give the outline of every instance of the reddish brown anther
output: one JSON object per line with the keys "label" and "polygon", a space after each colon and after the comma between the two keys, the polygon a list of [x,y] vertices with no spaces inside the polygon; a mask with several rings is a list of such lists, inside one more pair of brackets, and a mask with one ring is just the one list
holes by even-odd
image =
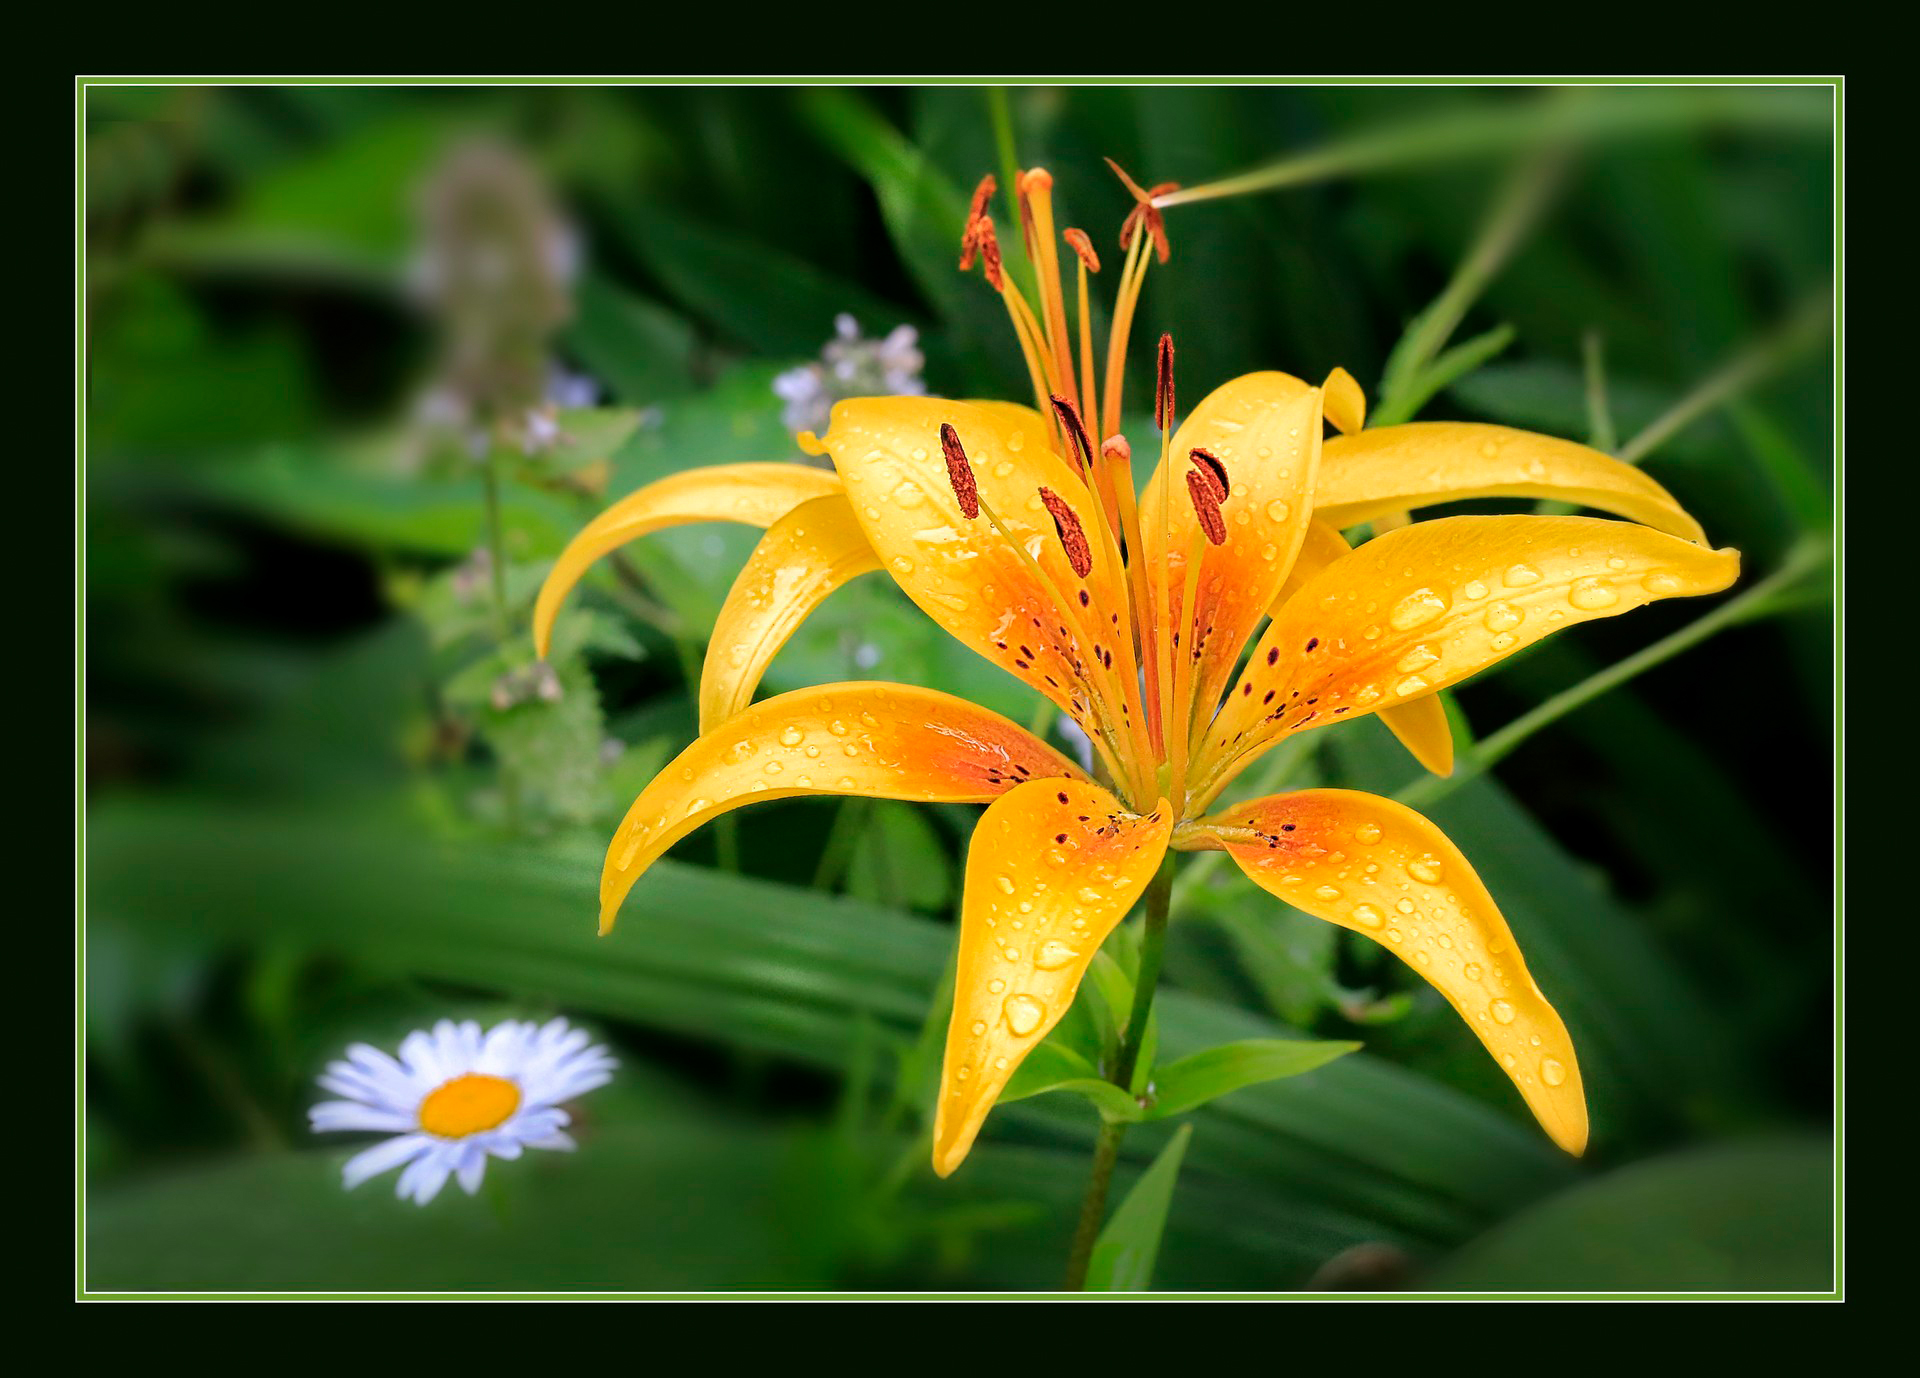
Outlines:
{"label": "reddish brown anther", "polygon": [[951,424],[943,423],[940,429],[941,444],[946,463],[949,480],[964,516],[971,521],[979,515],[980,505],[976,480],[969,461]]}
{"label": "reddish brown anther", "polygon": [[1004,273],[1002,259],[991,217],[982,217],[978,223],[979,243],[985,276],[990,286],[996,291],[1001,291],[1004,283]]}
{"label": "reddish brown anther", "polygon": [[1093,452],[1080,415],[1071,401],[1059,395],[1051,395],[1051,403],[1063,428],[1074,444],[1077,462],[1082,466],[1083,472],[1092,469]]}
{"label": "reddish brown anther", "polygon": [[987,204],[997,189],[996,177],[990,173],[982,178],[974,190],[967,218],[967,225],[969,229],[986,213]]}
{"label": "reddish brown anther", "polygon": [[1057,494],[1045,487],[1041,487],[1038,494],[1054,521],[1059,539],[1074,573],[1084,579],[1092,570],[1092,553],[1085,531],[1073,509]]}
{"label": "reddish brown anther", "polygon": [[1228,535],[1218,500],[1214,495],[1211,477],[1202,469],[1190,469],[1185,474],[1190,497],[1200,525],[1208,541],[1217,546],[1224,544]]}
{"label": "reddish brown anther", "polygon": [[1135,235],[1143,225],[1153,240],[1157,257],[1162,264],[1170,258],[1170,245],[1165,228],[1164,218],[1152,202],[1159,196],[1178,189],[1178,182],[1165,182],[1144,189],[1112,159],[1108,158],[1106,162],[1124,184],[1136,203],[1123,223],[1120,234],[1120,248],[1130,249]]}
{"label": "reddish brown anther", "polygon": [[1175,411],[1174,360],[1173,342],[1169,333],[1163,333],[1160,339],[1157,354],[1155,421],[1157,427],[1164,431],[1171,430]]}
{"label": "reddish brown anther", "polygon": [[963,229],[959,269],[963,272],[970,270],[982,245],[983,236],[991,236],[991,221],[986,212],[988,204],[997,188],[997,182],[993,174],[987,174],[976,187]]}
{"label": "reddish brown anther", "polygon": [[1078,228],[1068,227],[1063,232],[1063,238],[1089,272],[1096,273],[1100,272],[1100,261],[1087,234]]}
{"label": "reddish brown anther", "polygon": [[1224,503],[1230,492],[1230,484],[1227,471],[1223,463],[1211,453],[1203,449],[1195,448],[1190,453],[1190,459],[1207,476],[1215,501]]}

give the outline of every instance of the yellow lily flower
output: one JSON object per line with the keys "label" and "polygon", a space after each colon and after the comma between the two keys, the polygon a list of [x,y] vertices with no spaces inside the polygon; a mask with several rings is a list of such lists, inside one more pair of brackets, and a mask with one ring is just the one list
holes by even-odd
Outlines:
{"label": "yellow lily flower", "polygon": [[[1334,788],[1278,794],[1213,811],[1219,793],[1258,756],[1293,734],[1377,713],[1431,770],[1451,768],[1451,741],[1437,693],[1555,631],[1666,597],[1720,592],[1737,578],[1738,553],[1704,547],[1698,525],[1649,477],[1585,446],[1501,427],[1417,423],[1365,431],[1361,389],[1340,369],[1318,388],[1281,372],[1252,373],[1215,389],[1176,428],[1172,344],[1162,337],[1156,390],[1161,462],[1136,501],[1127,443],[1117,435],[1127,331],[1147,266],[1168,249],[1148,192],[1136,188],[1103,389],[1096,389],[1086,285],[1099,260],[1078,230],[1058,236],[1078,256],[1078,351],[1070,337],[1046,174],[1021,176],[1022,223],[1043,296],[1036,311],[1002,270],[983,183],[964,241],[1006,303],[1032,372],[1038,406],[900,396],[839,402],[826,435],[801,439],[835,466],[737,465],[683,472],[617,502],[569,544],[538,597],[534,634],[543,653],[563,597],[595,558],[644,533],[688,521],[737,520],[767,529],[721,611],[700,688],[701,735],[639,795],[610,844],[600,886],[603,933],[645,868],[692,829],[743,803],[807,793],[986,804],[966,860],[955,992],[934,1129],[933,1166],[944,1177],[959,1165],[1012,1072],[1066,1012],[1097,951],[1176,850],[1222,849],[1260,886],[1302,910],[1379,942],[1444,994],[1506,1071],[1544,1128],[1568,1152],[1582,1152],[1589,1130],[1575,1049],[1468,861],[1431,822],[1391,800]],[[877,568],[950,634],[1046,696],[1086,732],[1100,758],[1097,779],[1015,723],[942,691],[876,683],[840,683],[751,702],[766,665],[800,621],[840,583]],[[1350,551],[1339,529],[1412,508],[1488,496],[1562,499],[1627,518],[1460,515],[1403,526]],[[1101,416],[1108,440],[1093,444],[1085,417]]]}

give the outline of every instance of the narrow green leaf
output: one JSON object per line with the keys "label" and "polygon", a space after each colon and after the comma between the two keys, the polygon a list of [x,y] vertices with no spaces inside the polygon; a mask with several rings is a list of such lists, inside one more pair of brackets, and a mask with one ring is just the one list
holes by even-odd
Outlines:
{"label": "narrow green leaf", "polygon": [[1184,1154],[1192,1133],[1192,1125],[1183,1125],[1130,1191],[1096,1240],[1085,1283],[1086,1291],[1144,1291],[1149,1286]]}
{"label": "narrow green leaf", "polygon": [[1186,1112],[1226,1094],[1261,1083],[1299,1075],[1322,1066],[1363,1046],[1356,1042],[1258,1039],[1235,1042],[1197,1052],[1154,1071],[1154,1098],[1145,1118],[1162,1119]]}
{"label": "narrow green leaf", "polygon": [[1001,1093],[997,1103],[1006,1104],[1054,1091],[1067,1091],[1083,1096],[1108,1120],[1135,1122],[1143,1117],[1138,1103],[1115,1085],[1099,1076],[1096,1069],[1078,1053],[1058,1043],[1044,1042],[1028,1055]]}

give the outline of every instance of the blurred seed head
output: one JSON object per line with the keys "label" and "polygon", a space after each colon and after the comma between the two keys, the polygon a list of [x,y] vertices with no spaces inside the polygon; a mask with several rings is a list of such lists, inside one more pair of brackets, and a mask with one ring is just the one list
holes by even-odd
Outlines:
{"label": "blurred seed head", "polygon": [[475,141],[456,148],[424,178],[416,198],[420,241],[407,278],[412,297],[438,324],[440,339],[435,377],[417,412],[426,427],[456,433],[481,455],[495,436],[533,455],[560,439],[554,407],[573,404],[585,381],[557,370],[551,361],[551,338],[573,315],[572,286],[579,272],[579,240],[537,170],[517,151],[494,141]]}

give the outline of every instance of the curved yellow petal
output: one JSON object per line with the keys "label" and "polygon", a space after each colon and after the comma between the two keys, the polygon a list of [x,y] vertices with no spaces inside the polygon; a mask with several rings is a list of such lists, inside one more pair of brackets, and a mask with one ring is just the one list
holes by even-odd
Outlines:
{"label": "curved yellow petal", "polygon": [[[1442,776],[1451,775],[1454,761],[1454,742],[1444,705],[1435,693],[1381,709],[1378,713],[1383,723],[1427,771]],[[1290,596],[1321,571],[1352,549],[1338,530],[1317,517],[1311,524],[1288,580],[1274,604],[1275,616]]]}
{"label": "curved yellow petal", "polygon": [[730,521],[766,528],[801,502],[842,490],[837,474],[802,464],[754,463],[706,467],[676,474],[639,489],[600,513],[569,542],[546,577],[536,601],[532,625],[538,654],[546,655],[554,621],[567,594],[595,561],[633,539],[673,526],[710,521]]}
{"label": "curved yellow petal", "polygon": [[[1106,558],[1094,501],[1076,472],[1049,448],[1048,430],[1029,426],[1038,414],[1003,403],[988,408],[933,398],[897,397],[844,400],[833,407],[831,432],[822,441],[842,476],[850,503],[884,567],[914,602],[956,638],[1045,694],[1096,740],[1125,742],[1138,713],[1116,562]],[[980,496],[1008,533],[1004,537],[987,513],[965,518],[949,480],[941,442],[941,426],[952,424],[971,465]],[[1091,565],[1078,573],[1039,494],[1043,486],[1070,508],[1091,547]]]}
{"label": "curved yellow petal", "polygon": [[1379,713],[1382,722],[1423,768],[1436,776],[1450,776],[1454,767],[1454,740],[1444,702],[1436,692],[1388,707]]}
{"label": "curved yellow petal", "polygon": [[1183,596],[1188,555],[1199,527],[1184,477],[1195,448],[1211,454],[1226,468],[1231,491],[1220,507],[1228,538],[1219,547],[1202,540],[1193,636],[1181,629],[1180,640],[1194,660],[1193,703],[1204,721],[1229,680],[1239,653],[1284,586],[1309,524],[1323,428],[1320,390],[1284,373],[1262,372],[1235,379],[1210,392],[1178,428],[1171,441],[1168,472],[1156,471],[1140,503],[1142,542],[1167,594],[1163,607],[1175,606]]}
{"label": "curved yellow petal", "polygon": [[794,691],[755,704],[696,740],[657,776],[636,799],[610,842],[601,880],[601,932],[610,931],[620,905],[638,877],[679,839],[723,813],[748,803],[807,794],[853,794],[921,802],[986,802],[1031,779],[1085,779],[1078,767],[1017,725],[966,700],[936,691],[887,683],[849,682]]}
{"label": "curved yellow petal", "polygon": [[1173,814],[1164,798],[1148,816],[1131,815],[1112,794],[1091,782],[1059,780],[1023,783],[986,809],[973,834],[967,863],[954,996],[934,1129],[933,1166],[942,1178],[952,1173],[966,1156],[985,1117],[1016,1067],[1064,1015],[1101,943],[1132,908],[1164,858]]}
{"label": "curved yellow petal", "polygon": [[700,690],[700,730],[706,734],[749,705],[769,662],[811,611],[833,591],[851,579],[878,568],[879,562],[843,493],[804,501],[770,526],[732,586],[715,623],[703,668]]}
{"label": "curved yellow petal", "polygon": [[1295,593],[1273,618],[1209,736],[1199,779],[1215,790],[1269,744],[1292,732],[1375,712],[1447,687],[1562,628],[1625,612],[1657,599],[1719,592],[1732,584],[1740,570],[1737,551],[1715,551],[1637,524],[1584,517],[1450,517],[1420,522],[1376,538],[1334,562]]}
{"label": "curved yellow petal", "polygon": [[1321,386],[1326,397],[1324,405],[1326,420],[1344,434],[1351,435],[1363,430],[1367,407],[1364,391],[1350,373],[1342,367],[1335,367]]}
{"label": "curved yellow petal", "polygon": [[1361,934],[1387,948],[1443,994],[1507,1072],[1546,1132],[1568,1153],[1583,1153],[1589,1132],[1579,1066],[1566,1028],[1531,976],[1503,917],[1468,861],[1434,824],[1405,806],[1378,796],[1346,790],[1309,790],[1251,801],[1192,825],[1195,835],[1228,852],[1254,882],[1301,911]]}
{"label": "curved yellow petal", "polygon": [[1662,486],[1638,469],[1590,447],[1544,435],[1494,425],[1448,422],[1415,422],[1335,436],[1325,443],[1315,500],[1316,515],[1343,529],[1389,514],[1443,502],[1496,497],[1552,499],[1609,512],[1691,541],[1705,540],[1701,527]]}

